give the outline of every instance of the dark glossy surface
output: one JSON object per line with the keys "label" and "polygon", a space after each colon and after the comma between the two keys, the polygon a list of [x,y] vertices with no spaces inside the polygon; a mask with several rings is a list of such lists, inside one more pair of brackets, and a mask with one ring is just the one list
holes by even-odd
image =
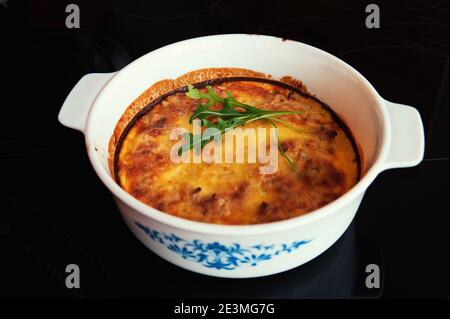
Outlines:
{"label": "dark glossy surface", "polygon": [[[31,2],[9,1],[6,8],[0,4],[0,29],[2,33],[2,115],[0,119],[0,161],[2,169],[2,205],[0,217],[0,297],[192,297],[309,298],[448,297],[448,211],[448,1],[377,1],[381,9],[381,30],[365,29],[365,3],[356,1],[331,2],[327,1],[260,1],[260,6],[241,1],[205,1],[179,6],[168,0],[160,3],[140,1],[80,1],[82,30],[65,30],[65,0],[56,5],[49,1]],[[108,192],[96,176],[89,163],[81,134],[63,127],[56,121],[59,109],[74,84],[86,73],[115,71],[146,52],[172,42],[197,36],[231,32],[270,34],[301,41],[326,50],[352,65],[366,77],[386,99],[415,106],[423,116],[427,139],[426,160],[416,168],[390,171],[381,174],[368,190],[355,220],[342,238],[324,254],[304,266],[279,275],[249,280],[229,280],[205,277],[178,268],[156,257],[134,238],[123,222]],[[376,290],[365,289],[365,266],[371,263],[379,264],[382,272],[382,289]],[[81,269],[81,289],[69,291],[64,285],[65,265],[77,263]]]}

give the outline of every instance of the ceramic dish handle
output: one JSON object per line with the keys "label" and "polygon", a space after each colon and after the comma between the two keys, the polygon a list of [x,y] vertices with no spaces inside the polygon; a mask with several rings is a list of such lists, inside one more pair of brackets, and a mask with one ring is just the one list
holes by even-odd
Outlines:
{"label": "ceramic dish handle", "polygon": [[106,83],[114,76],[115,72],[113,73],[94,73],[88,74],[81,78],[69,94],[64,102],[62,107],[58,115],[58,119],[60,123],[67,127],[84,132],[87,117],[92,104],[97,95]]}
{"label": "ceramic dish handle", "polygon": [[384,169],[407,167],[415,166],[421,162],[423,158],[425,145],[423,124],[419,112],[414,108],[409,106],[386,101],[385,102],[389,111],[391,126],[391,135],[392,133],[391,143],[387,158],[384,165]]}

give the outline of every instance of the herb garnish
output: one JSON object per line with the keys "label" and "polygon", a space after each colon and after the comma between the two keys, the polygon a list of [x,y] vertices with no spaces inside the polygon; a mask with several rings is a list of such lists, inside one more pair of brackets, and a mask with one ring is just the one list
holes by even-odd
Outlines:
{"label": "herb garnish", "polygon": [[[196,109],[189,120],[190,124],[195,119],[200,119],[200,126],[207,128],[216,128],[218,132],[211,134],[204,134],[200,137],[194,137],[192,133],[185,133],[184,139],[189,141],[179,149],[179,156],[185,151],[193,148],[197,145],[200,145],[200,149],[213,140],[215,135],[224,133],[229,129],[244,125],[257,120],[267,120],[273,127],[278,128],[275,122],[281,123],[287,127],[299,131],[289,123],[283,120],[276,118],[278,116],[292,114],[300,114],[305,111],[274,111],[259,109],[255,107],[245,104],[239,102],[233,98],[230,91],[226,91],[227,97],[223,98],[219,97],[211,86],[206,86],[208,92],[204,93],[188,84],[188,91],[185,95],[193,99],[206,99],[208,102],[204,104],[198,104]],[[295,164],[278,142],[278,149],[288,163],[291,169],[295,171]],[[217,103],[221,103],[223,107],[218,110],[209,108]],[[212,117],[217,120],[212,122]]]}

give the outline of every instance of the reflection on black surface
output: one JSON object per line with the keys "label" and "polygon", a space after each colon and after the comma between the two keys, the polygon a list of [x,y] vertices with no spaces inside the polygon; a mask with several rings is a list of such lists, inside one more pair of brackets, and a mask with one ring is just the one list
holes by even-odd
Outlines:
{"label": "reflection on black surface", "polygon": [[[83,281],[88,288],[76,292],[76,297],[94,297],[99,294],[109,297],[141,296],[156,298],[312,298],[379,298],[382,294],[382,289],[369,290],[365,286],[365,268],[367,264],[374,263],[384,269],[379,248],[369,244],[363,239],[355,242],[355,227],[353,223],[340,239],[327,251],[308,263],[289,271],[272,276],[248,279],[223,279],[196,274],[170,264],[152,253],[135,239],[127,229],[122,227],[103,232],[102,236],[108,236],[113,232],[115,237],[102,242],[121,248],[106,247],[86,241],[86,237],[75,234],[67,227],[57,225],[41,227],[37,229],[29,225],[20,226],[20,232],[26,236],[14,237],[16,250],[8,251],[20,265],[33,265],[33,271],[14,283],[19,285],[33,277],[36,273],[49,282],[46,296],[70,295],[63,285],[63,276],[57,270],[65,265],[62,261],[77,260],[83,274]],[[31,287],[27,291],[31,296],[38,291],[38,287]],[[12,289],[13,295],[24,292]],[[43,231],[46,235],[45,240],[40,235]]]}
{"label": "reflection on black surface", "polygon": [[356,254],[354,243],[354,227],[352,226],[334,246],[325,253],[312,261],[295,269],[276,275],[265,277],[249,279],[240,279],[234,280],[213,278],[176,270],[171,271],[172,277],[177,279],[167,283],[172,289],[177,290],[184,296],[189,296],[205,298],[323,298],[348,298],[353,296],[355,278]]}
{"label": "reflection on black surface", "polygon": [[[368,289],[362,290],[359,286],[364,284],[364,279],[356,268],[365,261],[360,259],[361,252],[357,250],[354,239],[354,225],[353,223],[340,239],[328,250],[323,254],[310,262],[287,272],[267,277],[248,279],[231,280],[211,278],[203,276],[193,276],[189,274],[183,274],[180,281],[173,285],[181,288],[184,295],[205,298],[321,298],[353,298],[357,292],[362,297],[374,296]],[[372,256],[378,256],[379,252],[371,250]],[[186,285],[190,282],[196,284],[196,288],[192,290],[192,285]],[[183,279],[191,277],[192,281]]]}

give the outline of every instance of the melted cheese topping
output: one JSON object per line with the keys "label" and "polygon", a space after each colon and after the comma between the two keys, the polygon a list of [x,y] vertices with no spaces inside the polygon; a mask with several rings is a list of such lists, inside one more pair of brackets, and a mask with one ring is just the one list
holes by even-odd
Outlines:
{"label": "melted cheese topping", "polygon": [[[294,171],[290,168],[282,154],[278,153],[278,170],[272,174],[260,174],[260,167],[268,164],[246,162],[242,163],[173,163],[169,153],[176,142],[169,138],[173,128],[182,127],[192,132],[192,125],[189,120],[199,102],[179,93],[171,95],[137,120],[122,142],[116,162],[117,179],[122,188],[139,200],[166,213],[193,220],[221,224],[253,224],[270,222],[299,216],[326,205],[348,191],[357,181],[359,174],[358,156],[349,137],[339,125],[331,113],[316,100],[273,84],[251,81],[223,82],[213,86],[217,94],[224,97],[228,89],[237,101],[263,109],[274,110],[303,110],[303,114],[285,115],[277,118],[287,121],[299,130],[294,130],[281,124],[277,125],[280,145],[295,163],[298,168]],[[260,120],[248,124],[244,127],[272,127],[265,121]]]}

